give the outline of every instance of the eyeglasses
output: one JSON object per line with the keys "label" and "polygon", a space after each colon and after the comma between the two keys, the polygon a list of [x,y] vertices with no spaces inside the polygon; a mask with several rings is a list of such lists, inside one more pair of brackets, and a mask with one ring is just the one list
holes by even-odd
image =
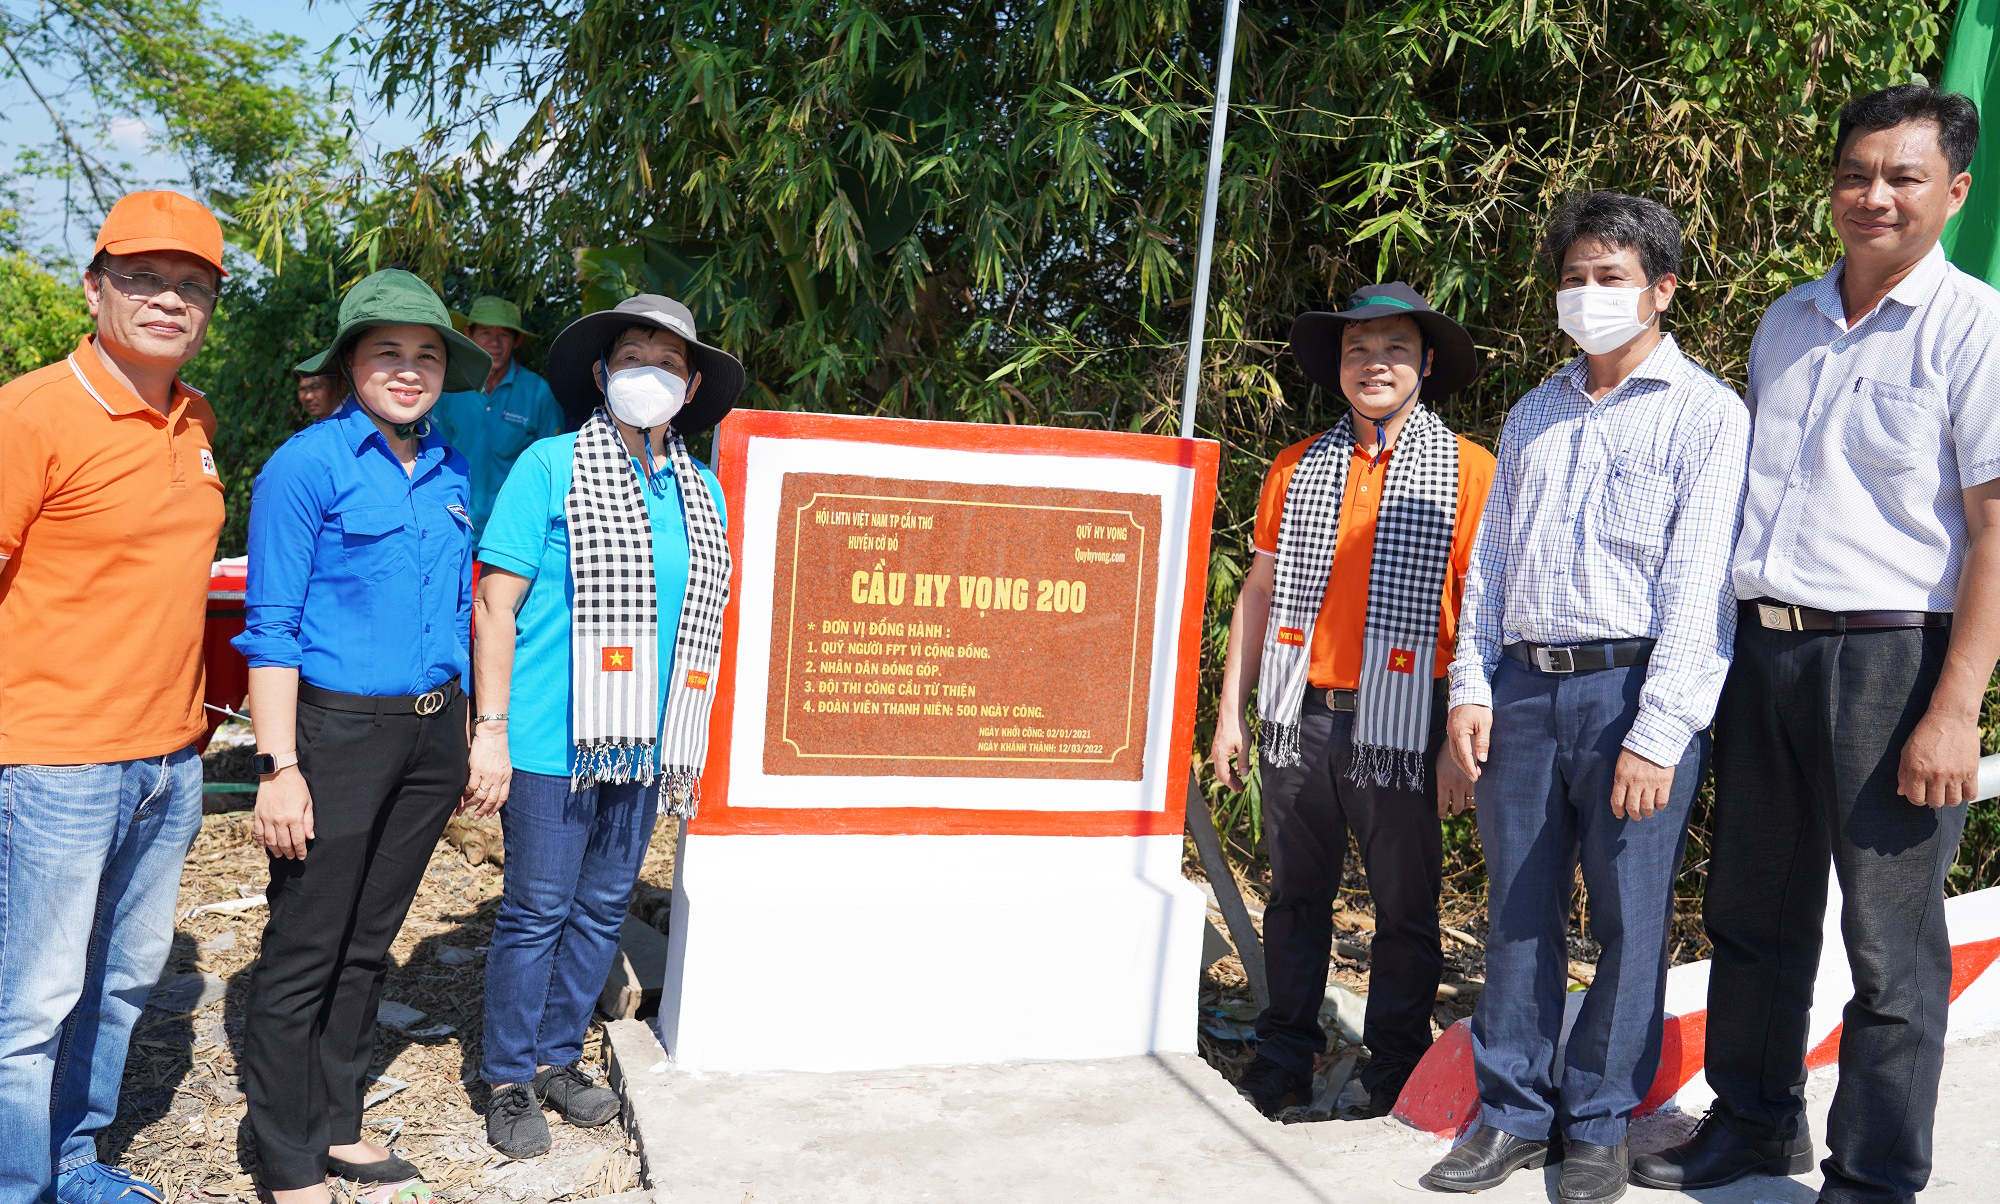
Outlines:
{"label": "eyeglasses", "polygon": [[219,300],[218,289],[194,280],[171,283],[164,277],[152,272],[123,273],[101,265],[99,271],[108,276],[116,278],[120,291],[135,300],[149,300],[163,292],[171,290],[187,303],[204,310],[212,310]]}

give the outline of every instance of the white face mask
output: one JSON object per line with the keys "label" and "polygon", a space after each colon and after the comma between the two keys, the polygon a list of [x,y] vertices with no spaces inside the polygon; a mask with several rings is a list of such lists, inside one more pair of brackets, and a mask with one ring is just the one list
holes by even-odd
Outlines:
{"label": "white face mask", "polygon": [[613,416],[633,427],[648,431],[664,426],[682,409],[689,382],[655,365],[620,370],[609,375],[605,391],[607,405]]}
{"label": "white face mask", "polygon": [[1652,316],[1638,317],[1638,297],[1646,289],[1591,285],[1583,285],[1559,290],[1556,294],[1559,326],[1588,354],[1604,354],[1629,343],[1647,328]]}

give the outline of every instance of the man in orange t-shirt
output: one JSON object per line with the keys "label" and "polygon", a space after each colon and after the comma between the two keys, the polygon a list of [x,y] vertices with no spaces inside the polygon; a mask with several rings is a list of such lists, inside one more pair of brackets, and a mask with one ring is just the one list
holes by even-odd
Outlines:
{"label": "man in orange t-shirt", "polygon": [[0,856],[0,1175],[0,1204],[23,1204],[52,1197],[64,1204],[162,1198],[156,1188],[98,1161],[95,1137],[114,1120],[130,1032],[169,955],[181,865],[201,819],[201,765],[192,743],[205,731],[201,652],[208,572],[224,515],[223,491],[210,440],[216,422],[205,400],[177,375],[201,347],[223,277],[221,228],[208,209],[173,192],[140,192],[123,197],[107,216],[83,284],[96,329],[67,358],[0,386]]}
{"label": "man in orange t-shirt", "polygon": [[1291,330],[1292,351],[1309,379],[1344,396],[1351,411],[1330,430],[1285,449],[1266,476],[1254,529],[1255,558],[1235,607],[1212,761],[1224,783],[1239,790],[1250,768],[1245,715],[1250,689],[1258,687],[1263,821],[1273,878],[1264,929],[1270,1000],[1258,1021],[1259,1051],[1237,1088],[1269,1117],[1311,1098],[1314,1057],[1327,1045],[1320,1022],[1333,939],[1332,915],[1350,830],[1359,843],[1377,916],[1363,1038],[1372,1056],[1360,1075],[1372,1115],[1387,1113],[1431,1041],[1430,1016],[1442,970],[1438,910],[1444,794],[1429,773],[1450,774],[1452,788],[1468,791],[1450,758],[1439,758],[1462,584],[1496,460],[1488,451],[1453,433],[1425,405],[1472,383],[1479,366],[1470,336],[1406,285],[1398,282],[1361,289],[1342,312],[1301,314]]}

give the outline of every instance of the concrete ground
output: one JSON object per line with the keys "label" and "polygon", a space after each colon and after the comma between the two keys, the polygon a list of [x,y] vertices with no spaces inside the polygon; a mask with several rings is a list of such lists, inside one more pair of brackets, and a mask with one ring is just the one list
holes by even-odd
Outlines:
{"label": "concrete ground", "polygon": [[[1102,1201],[1364,1204],[1444,1199],[1417,1186],[1417,1179],[1448,1147],[1390,1120],[1279,1125],[1264,1120],[1200,1059],[1186,1056],[841,1074],[698,1075],[671,1070],[643,1025],[623,1021],[610,1043],[657,1201],[693,1204],[901,1204],[1095,1204]],[[1949,1049],[1936,1128],[1936,1168],[1923,1204],[1970,1204],[2000,1197],[2000,1128],[1992,1120],[1992,1085],[2000,1079],[2000,1035]],[[1818,1174],[1796,1180],[1758,1179],[1693,1196],[1633,1188],[1625,1198],[1638,1204],[1700,1199],[1705,1204],[1812,1204]],[[1519,1173],[1504,1187],[1479,1195],[1481,1202],[1554,1201],[1556,1170]],[[1675,1141],[1695,1120],[1674,1113],[1635,1126],[1634,1145],[1651,1150]],[[1815,1132],[1821,1131],[1834,1080],[1823,1071],[1810,1084]]]}

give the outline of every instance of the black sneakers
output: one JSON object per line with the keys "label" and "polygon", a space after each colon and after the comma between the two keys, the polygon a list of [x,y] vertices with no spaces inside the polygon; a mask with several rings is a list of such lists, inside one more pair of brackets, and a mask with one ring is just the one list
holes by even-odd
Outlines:
{"label": "black sneakers", "polygon": [[507,1157],[518,1159],[537,1156],[548,1152],[551,1147],[550,1131],[531,1084],[521,1083],[493,1087],[488,1108],[486,1130],[488,1143]]}
{"label": "black sneakers", "polygon": [[593,1127],[605,1123],[619,1115],[621,1104],[615,1093],[594,1081],[578,1062],[538,1072],[533,1084],[534,1094],[557,1112],[569,1123],[581,1127]]}
{"label": "black sneakers", "polygon": [[1235,1083],[1237,1090],[1268,1118],[1275,1118],[1285,1107],[1310,1103],[1312,1096],[1312,1078],[1309,1071],[1287,1069],[1259,1053]]}

